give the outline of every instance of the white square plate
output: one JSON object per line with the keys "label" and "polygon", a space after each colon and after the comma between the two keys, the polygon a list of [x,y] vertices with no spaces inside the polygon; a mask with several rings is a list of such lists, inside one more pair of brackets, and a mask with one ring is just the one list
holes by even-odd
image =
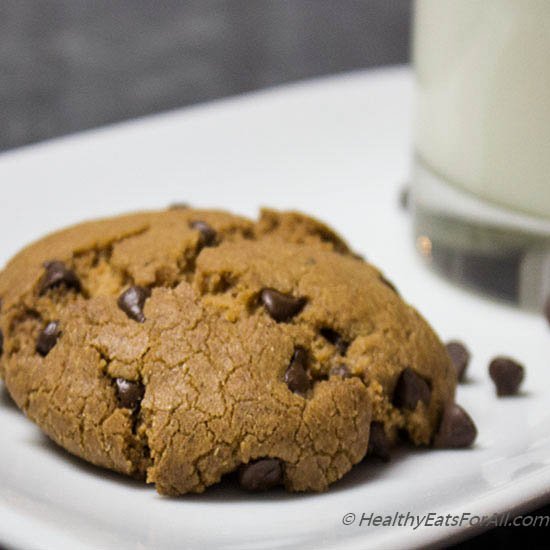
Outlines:
{"label": "white square plate", "polygon": [[[404,297],[419,308],[444,339],[459,337],[475,352],[468,384],[459,387],[458,400],[476,420],[480,434],[474,450],[400,452],[389,465],[362,464],[324,495],[287,495],[281,492],[251,497],[228,485],[197,495],[173,499],[158,497],[153,489],[89,466],[56,448],[11,404],[4,389],[0,390],[0,543],[19,548],[83,548],[159,550],[165,549],[358,548],[412,548],[464,536],[470,527],[403,528],[358,526],[362,514],[424,513],[489,515],[508,510],[526,510],[550,498],[550,370],[547,363],[550,332],[543,319],[458,289],[426,269],[414,252],[407,214],[397,208],[397,192],[409,173],[411,78],[407,69],[393,69],[320,80],[139,120],[1,155],[0,182],[2,192],[0,261],[4,262],[23,245],[49,231],[84,219],[143,208],[153,209],[179,200],[202,206],[217,206],[254,216],[260,205],[302,209],[332,223],[352,244],[396,281]],[[525,363],[528,372],[522,396],[497,400],[487,373],[488,360],[496,354],[510,354]],[[343,526],[343,515],[356,514],[354,525]]]}

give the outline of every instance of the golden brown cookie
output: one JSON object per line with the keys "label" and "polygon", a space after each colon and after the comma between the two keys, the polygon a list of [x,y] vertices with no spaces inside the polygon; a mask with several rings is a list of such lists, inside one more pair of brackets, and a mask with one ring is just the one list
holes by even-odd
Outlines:
{"label": "golden brown cookie", "polygon": [[342,239],[328,227],[302,214],[263,211],[258,223],[222,212],[175,208],[167,211],[135,214],[81,224],[49,236],[18,253],[0,275],[2,350],[0,374],[17,405],[58,444],[89,462],[152,482],[160,493],[173,495],[201,491],[237,469],[242,486],[253,491],[283,484],[291,491],[323,490],[346,473],[369,452],[384,457],[400,432],[416,444],[431,444],[446,405],[453,400],[457,377],[443,345],[422,317],[402,299],[376,268],[354,256]]}

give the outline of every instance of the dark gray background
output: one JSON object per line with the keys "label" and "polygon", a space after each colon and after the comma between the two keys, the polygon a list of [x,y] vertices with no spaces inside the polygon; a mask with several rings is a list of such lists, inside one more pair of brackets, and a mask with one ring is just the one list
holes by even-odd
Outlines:
{"label": "dark gray background", "polygon": [[385,64],[406,62],[408,58],[410,0],[404,0],[120,0],[0,0],[0,150],[123,119],[308,77]]}
{"label": "dark gray background", "polygon": [[[410,0],[149,0],[0,0],[0,150],[10,148],[115,121],[300,79],[349,70],[408,61],[411,6]],[[537,548],[548,534],[544,530],[500,529],[481,536],[461,546],[510,548],[522,545]],[[536,513],[550,514],[550,507]]]}

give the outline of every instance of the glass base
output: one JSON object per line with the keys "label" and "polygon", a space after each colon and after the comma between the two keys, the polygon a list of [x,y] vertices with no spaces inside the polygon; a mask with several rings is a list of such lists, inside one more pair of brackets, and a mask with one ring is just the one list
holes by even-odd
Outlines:
{"label": "glass base", "polygon": [[419,251],[431,266],[453,280],[489,295],[518,305],[527,309],[542,311],[546,296],[550,296],[550,220],[532,217],[490,204],[449,184],[424,165],[418,158],[414,165],[412,198],[415,236]]}

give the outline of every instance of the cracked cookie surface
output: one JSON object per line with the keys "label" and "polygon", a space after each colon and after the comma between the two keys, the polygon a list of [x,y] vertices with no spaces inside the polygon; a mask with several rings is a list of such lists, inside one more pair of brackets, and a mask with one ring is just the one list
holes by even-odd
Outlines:
{"label": "cracked cookie surface", "polygon": [[[445,404],[453,400],[457,377],[443,345],[422,317],[404,301],[375,267],[357,258],[330,228],[304,215],[264,210],[257,222],[222,212],[176,208],[167,211],[136,214],[82,224],[49,236],[19,253],[0,275],[2,353],[0,374],[17,405],[58,444],[89,462],[152,482],[160,493],[174,495],[201,491],[238,469],[242,486],[252,491],[281,484],[291,491],[324,490],[377,448],[388,449],[401,432],[416,444],[432,444]],[[372,425],[377,433],[369,444]]]}

